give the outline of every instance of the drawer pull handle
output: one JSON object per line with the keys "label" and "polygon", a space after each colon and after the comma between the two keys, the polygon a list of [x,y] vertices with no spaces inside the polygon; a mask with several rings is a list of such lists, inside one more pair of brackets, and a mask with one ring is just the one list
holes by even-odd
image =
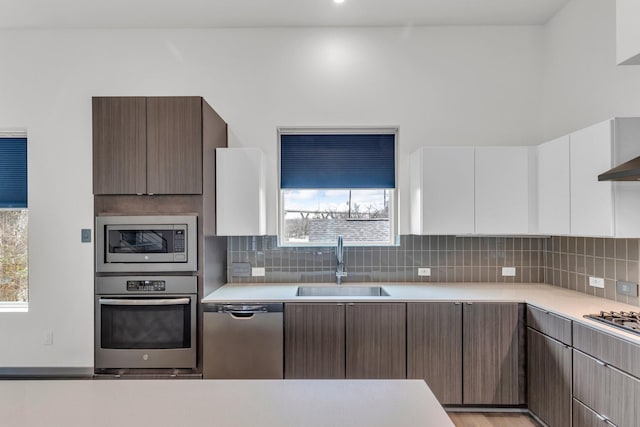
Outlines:
{"label": "drawer pull handle", "polygon": [[608,425],[614,426],[615,427],[615,424],[611,422],[609,418],[603,415],[596,413],[595,414],[600,420],[604,422]]}

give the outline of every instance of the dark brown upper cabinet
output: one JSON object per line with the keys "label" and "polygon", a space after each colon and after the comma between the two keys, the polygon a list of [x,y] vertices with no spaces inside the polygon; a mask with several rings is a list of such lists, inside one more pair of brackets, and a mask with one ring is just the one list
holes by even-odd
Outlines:
{"label": "dark brown upper cabinet", "polygon": [[200,97],[93,97],[93,186],[95,195],[107,195],[144,194],[153,195],[202,194],[203,162],[203,107],[207,103]]}

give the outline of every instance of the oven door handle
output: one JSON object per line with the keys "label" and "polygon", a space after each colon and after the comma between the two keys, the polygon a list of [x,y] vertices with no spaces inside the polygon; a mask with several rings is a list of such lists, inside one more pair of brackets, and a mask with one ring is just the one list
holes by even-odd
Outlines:
{"label": "oven door handle", "polygon": [[191,300],[190,298],[157,299],[107,299],[99,298],[99,305],[130,306],[157,306],[180,305],[186,305],[190,304]]}

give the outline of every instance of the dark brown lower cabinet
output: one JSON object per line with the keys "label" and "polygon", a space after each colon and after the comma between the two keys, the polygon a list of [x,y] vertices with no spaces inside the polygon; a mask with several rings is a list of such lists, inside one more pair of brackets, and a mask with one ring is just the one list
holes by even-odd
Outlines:
{"label": "dark brown lower cabinet", "polygon": [[286,303],[285,311],[285,379],[309,379],[362,378],[397,379],[406,378],[406,303],[337,303],[333,304],[313,303]]}
{"label": "dark brown lower cabinet", "polygon": [[572,351],[571,347],[553,339],[528,327],[527,334],[527,351],[528,355],[527,364],[528,373],[527,377],[528,405],[529,409],[549,427],[562,427],[571,426],[572,386]]}
{"label": "dark brown lower cabinet", "polygon": [[406,303],[349,303],[346,307],[346,378],[353,379],[401,379],[406,378]]}
{"label": "dark brown lower cabinet", "polygon": [[442,404],[488,405],[523,405],[525,401],[525,374],[524,331],[524,305],[516,303],[467,303],[440,302],[436,303],[409,303],[407,310],[408,378],[423,378]]}
{"label": "dark brown lower cabinet", "polygon": [[318,303],[287,303],[285,307],[285,379],[338,379],[345,378],[345,313],[344,304]]}
{"label": "dark brown lower cabinet", "polygon": [[[585,354],[577,350],[573,350],[573,393],[575,398],[595,412],[618,427],[640,427],[640,380],[600,360]],[[578,425],[574,421],[574,426]]]}
{"label": "dark brown lower cabinet", "polygon": [[424,379],[438,400],[442,404],[462,404],[462,304],[450,302],[407,303],[407,379]]}
{"label": "dark brown lower cabinet", "polygon": [[524,329],[524,305],[515,303],[465,303],[463,307],[463,404],[496,405],[525,405],[525,378]]}

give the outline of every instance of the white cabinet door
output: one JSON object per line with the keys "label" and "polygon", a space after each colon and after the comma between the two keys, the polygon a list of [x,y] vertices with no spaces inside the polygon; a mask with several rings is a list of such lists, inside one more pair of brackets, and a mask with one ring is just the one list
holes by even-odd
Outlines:
{"label": "white cabinet door", "polygon": [[640,26],[637,19],[640,15],[640,1],[636,0],[616,0],[616,41],[617,65],[636,65],[640,64]]}
{"label": "white cabinet door", "polygon": [[474,221],[474,147],[424,147],[412,154],[411,165],[411,230],[412,234],[433,235],[450,235],[471,234],[475,232]]}
{"label": "white cabinet door", "polygon": [[475,184],[476,234],[526,234],[530,232],[529,224],[530,164],[528,147],[477,147],[476,152]]}
{"label": "white cabinet door", "polygon": [[538,232],[542,234],[557,235],[570,235],[571,204],[570,199],[570,136],[565,136],[537,146],[537,180],[538,214]]}
{"label": "white cabinet door", "polygon": [[598,175],[610,169],[612,165],[612,120],[606,121],[572,133],[570,137],[571,191],[571,234],[578,236],[613,236],[613,205],[612,182],[598,182]]}
{"label": "white cabinet door", "polygon": [[216,153],[216,221],[217,227],[216,234],[222,236],[249,236],[264,235],[266,231],[265,182],[264,156],[261,150],[253,148],[217,148]]}

